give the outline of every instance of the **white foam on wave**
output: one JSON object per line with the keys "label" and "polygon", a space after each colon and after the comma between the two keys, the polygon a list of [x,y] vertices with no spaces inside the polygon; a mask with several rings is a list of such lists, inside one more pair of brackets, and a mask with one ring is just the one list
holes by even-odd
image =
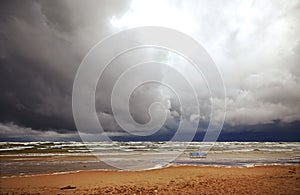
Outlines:
{"label": "white foam on wave", "polygon": [[20,146],[16,147],[4,148],[0,148],[0,151],[12,151],[23,150],[32,148],[35,146]]}

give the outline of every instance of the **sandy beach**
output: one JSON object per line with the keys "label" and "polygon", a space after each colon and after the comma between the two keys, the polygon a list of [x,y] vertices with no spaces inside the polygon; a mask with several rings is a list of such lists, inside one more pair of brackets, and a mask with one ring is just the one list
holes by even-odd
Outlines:
{"label": "sandy beach", "polygon": [[115,171],[84,171],[72,173],[49,175],[23,176],[5,178],[1,177],[1,194],[300,194],[300,166],[264,166],[245,168],[206,167],[202,166],[179,166],[177,167],[171,167],[153,170],[131,172],[123,171],[119,172]]}

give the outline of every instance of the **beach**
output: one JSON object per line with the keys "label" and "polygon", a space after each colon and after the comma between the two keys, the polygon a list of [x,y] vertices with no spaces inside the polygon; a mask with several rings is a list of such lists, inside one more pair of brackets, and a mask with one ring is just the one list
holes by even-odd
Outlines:
{"label": "beach", "polygon": [[21,176],[1,178],[1,194],[300,194],[300,165],[294,165],[292,166],[264,166],[237,168],[216,167],[202,166],[175,166],[160,169],[141,171],[83,171],[71,173],[54,174],[50,174],[30,176]]}
{"label": "beach", "polygon": [[218,142],[213,145],[206,158],[189,158],[189,151],[199,151],[212,143],[194,142],[94,142],[89,143],[75,142],[1,142],[0,147],[0,194],[270,194],[300,194],[300,142]]}

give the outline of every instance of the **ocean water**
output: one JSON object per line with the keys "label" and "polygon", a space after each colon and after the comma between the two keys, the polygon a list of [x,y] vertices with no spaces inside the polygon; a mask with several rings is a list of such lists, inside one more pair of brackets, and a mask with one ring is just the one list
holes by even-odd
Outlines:
{"label": "ocean water", "polygon": [[[218,142],[214,143],[204,142],[105,142],[91,142],[87,143],[77,142],[0,142],[0,165],[1,177],[20,175],[49,174],[56,174],[75,171],[86,170],[139,170],[157,168],[173,165],[187,165],[220,166],[231,167],[233,166],[244,167],[264,165],[273,165],[300,164],[300,142]],[[206,158],[193,159],[188,156],[189,152],[194,151],[201,151],[205,148],[210,148]]]}

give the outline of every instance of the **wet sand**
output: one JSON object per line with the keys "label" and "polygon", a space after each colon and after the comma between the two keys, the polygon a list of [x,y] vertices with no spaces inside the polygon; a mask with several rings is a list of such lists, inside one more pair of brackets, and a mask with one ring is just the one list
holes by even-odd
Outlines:
{"label": "wet sand", "polygon": [[264,166],[248,168],[235,168],[192,166],[179,166],[153,170],[132,172],[102,171],[83,171],[75,173],[71,173],[54,175],[45,175],[22,177],[0,178],[0,194],[81,194],[175,194],[300,194],[300,166]]}

